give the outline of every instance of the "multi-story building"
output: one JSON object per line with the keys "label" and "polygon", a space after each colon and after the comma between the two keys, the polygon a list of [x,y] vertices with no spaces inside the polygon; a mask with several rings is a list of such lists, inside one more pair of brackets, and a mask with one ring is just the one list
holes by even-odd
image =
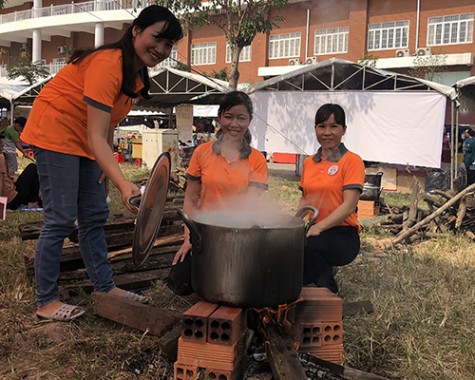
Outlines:
{"label": "multi-story building", "polygon": [[[418,56],[428,57],[422,65],[437,65],[440,72],[432,79],[447,84],[453,84],[459,79],[474,75],[473,55],[475,51],[474,28],[475,2],[470,0],[292,0],[284,10],[277,12],[286,19],[267,35],[259,34],[249,46],[242,51],[239,67],[241,82],[258,82],[267,77],[284,73],[301,64],[308,64],[336,57],[352,61],[363,59],[375,59],[375,67],[408,73],[413,68]],[[0,64],[3,68],[12,63],[22,51],[30,52],[34,61],[42,60],[53,73],[63,66],[71,49],[93,47],[119,39],[127,26],[145,4],[139,0],[99,0],[80,2],[61,0],[7,0],[5,9],[0,10]],[[190,30],[171,55],[198,72],[208,74],[230,67],[230,53],[224,36],[217,27],[206,26]]]}

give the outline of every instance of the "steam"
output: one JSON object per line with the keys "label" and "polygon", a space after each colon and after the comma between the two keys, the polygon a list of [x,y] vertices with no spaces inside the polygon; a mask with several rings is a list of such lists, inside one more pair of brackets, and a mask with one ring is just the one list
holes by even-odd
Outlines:
{"label": "steam", "polygon": [[253,228],[285,228],[303,226],[302,219],[286,214],[282,213],[279,206],[273,201],[263,196],[259,193],[250,192],[244,196],[238,197],[228,197],[223,203],[212,210],[201,210],[194,213],[193,219],[198,222],[204,224],[229,228],[238,228],[242,229]]}

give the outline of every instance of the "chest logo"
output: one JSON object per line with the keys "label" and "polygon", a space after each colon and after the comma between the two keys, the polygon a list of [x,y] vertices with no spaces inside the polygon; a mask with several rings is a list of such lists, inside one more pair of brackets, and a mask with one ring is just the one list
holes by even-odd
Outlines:
{"label": "chest logo", "polygon": [[337,173],[339,168],[338,167],[337,165],[332,165],[328,170],[328,172],[327,170],[328,175],[332,176],[336,174]]}

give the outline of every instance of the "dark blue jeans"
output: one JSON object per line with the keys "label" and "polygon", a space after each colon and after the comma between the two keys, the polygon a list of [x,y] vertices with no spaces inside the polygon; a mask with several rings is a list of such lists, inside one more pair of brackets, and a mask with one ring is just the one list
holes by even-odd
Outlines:
{"label": "dark blue jeans", "polygon": [[360,249],[360,240],[358,231],[355,227],[347,226],[337,226],[323,232],[318,236],[309,237],[306,242],[304,252],[304,264],[303,285],[314,284],[318,287],[325,287],[336,293],[339,291],[333,275],[333,267],[346,265],[352,262],[358,254]]}
{"label": "dark blue jeans", "polygon": [[115,287],[113,280],[112,270],[107,258],[107,245],[105,239],[103,227],[109,215],[106,200],[105,185],[97,183],[102,171],[96,162],[87,158],[76,156],[35,148],[35,156],[43,200],[44,223],[38,241],[35,254],[35,274],[37,298],[37,305],[43,306],[59,298],[58,289],[58,280],[60,269],[60,260],[64,239],[69,236],[75,227],[75,221],[78,223],[80,251],[93,286],[96,291],[108,291]]}

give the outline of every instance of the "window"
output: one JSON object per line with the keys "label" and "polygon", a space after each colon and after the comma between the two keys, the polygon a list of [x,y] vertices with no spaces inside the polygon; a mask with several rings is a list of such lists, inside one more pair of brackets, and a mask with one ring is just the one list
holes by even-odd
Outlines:
{"label": "window", "polygon": [[210,42],[208,43],[192,44],[191,49],[191,65],[201,65],[216,64],[216,42]]}
{"label": "window", "polygon": [[390,22],[375,24],[370,24],[368,27],[368,50],[378,50],[389,49],[408,48],[409,21],[397,21],[395,22]]}
{"label": "window", "polygon": [[269,42],[269,58],[272,59],[298,57],[300,56],[300,42],[301,38],[300,33],[288,33],[290,34],[271,35]]}
{"label": "window", "polygon": [[428,23],[428,33],[427,46],[455,44],[468,43],[473,43],[474,21],[474,13],[469,13],[467,14],[463,14],[429,18]]}
{"label": "window", "polygon": [[157,65],[159,67],[175,67],[177,64],[178,56],[177,47],[175,46],[173,46],[172,50],[169,57],[168,58]]}
{"label": "window", "polygon": [[[250,62],[251,60],[251,45],[247,46],[245,46],[241,51],[239,57],[239,61],[242,62]],[[226,43],[226,63],[232,62],[231,61],[231,49],[229,43]]]}
{"label": "window", "polygon": [[324,29],[316,30],[315,34],[314,53],[316,55],[322,54],[339,53],[346,53],[348,50],[348,43],[349,27],[340,27],[338,28]]}

